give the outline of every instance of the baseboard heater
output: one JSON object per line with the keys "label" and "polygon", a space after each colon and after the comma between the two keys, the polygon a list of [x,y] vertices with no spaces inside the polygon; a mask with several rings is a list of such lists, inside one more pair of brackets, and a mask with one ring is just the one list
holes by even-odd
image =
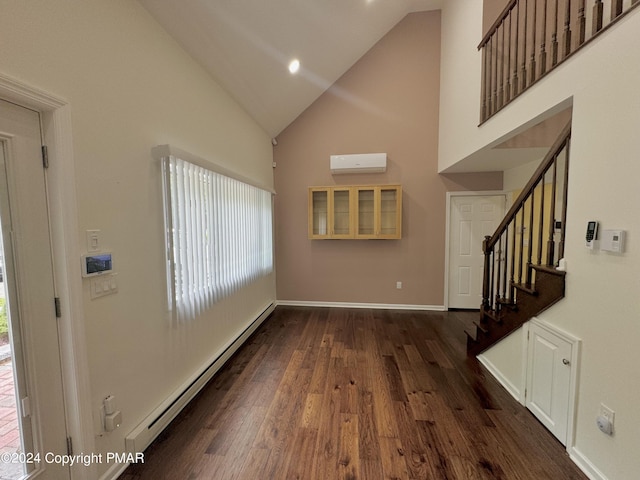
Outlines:
{"label": "baseboard heater", "polygon": [[128,453],[136,453],[144,451],[149,445],[195,396],[224,364],[275,309],[275,303],[271,303],[250,325],[215,358],[209,364],[203,371],[190,379],[177,390],[176,394],[171,396],[157,408],[125,438],[125,446]]}

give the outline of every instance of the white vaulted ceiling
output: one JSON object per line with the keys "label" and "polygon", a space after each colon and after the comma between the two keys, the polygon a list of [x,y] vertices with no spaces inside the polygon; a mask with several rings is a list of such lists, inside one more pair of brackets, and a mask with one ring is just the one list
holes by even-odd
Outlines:
{"label": "white vaulted ceiling", "polygon": [[[438,9],[443,0],[138,0],[156,19],[247,111],[273,138],[286,127],[409,12]],[[294,58],[300,59],[301,67],[299,74],[293,75],[288,71],[288,64]]]}

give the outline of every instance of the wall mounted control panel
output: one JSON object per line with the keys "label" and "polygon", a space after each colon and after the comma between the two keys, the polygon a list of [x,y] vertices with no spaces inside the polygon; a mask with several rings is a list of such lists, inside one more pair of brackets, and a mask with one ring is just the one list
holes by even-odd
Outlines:
{"label": "wall mounted control panel", "polygon": [[625,230],[617,229],[599,229],[599,223],[596,221],[588,221],[585,240],[586,247],[592,250],[599,250],[619,254],[624,253],[626,232]]}
{"label": "wall mounted control panel", "polygon": [[586,243],[586,247],[590,249],[594,249],[595,245],[598,235],[598,221],[589,221],[587,225],[586,238],[585,237]]}
{"label": "wall mounted control panel", "polygon": [[113,256],[111,252],[102,250],[101,239],[101,231],[96,229],[86,230],[87,254],[81,256],[81,269],[82,277],[90,279],[89,286],[90,298],[94,299],[108,295],[118,293],[117,274],[114,270],[113,261]]}
{"label": "wall mounted control panel", "polygon": [[113,270],[112,254],[109,252],[105,252],[101,253],[96,253],[84,255],[82,257],[82,276],[85,277],[100,275]]}
{"label": "wall mounted control panel", "polygon": [[607,230],[602,230],[601,235],[600,246],[601,250],[614,253],[624,253],[625,234],[625,230],[605,229]]}

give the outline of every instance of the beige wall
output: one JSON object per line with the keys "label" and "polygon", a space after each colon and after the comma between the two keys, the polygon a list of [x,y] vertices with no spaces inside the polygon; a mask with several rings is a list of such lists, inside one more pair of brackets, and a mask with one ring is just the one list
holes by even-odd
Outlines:
{"label": "beige wall", "polygon": [[[446,190],[501,188],[501,175],[490,174],[477,178],[465,176],[442,179],[437,173],[439,100],[440,12],[423,12],[408,15],[278,137],[278,145],[274,148],[276,196],[277,266],[277,294],[279,300],[430,305],[443,305],[445,204]],[[395,241],[364,241],[352,240],[312,241],[307,239],[307,186],[368,183],[398,183],[403,185],[403,239]],[[388,152],[387,173],[332,176],[329,169],[329,155],[334,154]],[[396,281],[403,281],[403,290],[396,290]]]}
{"label": "beige wall", "polygon": [[506,7],[509,2],[506,0],[483,0],[482,34],[485,35],[493,25],[496,20]]}

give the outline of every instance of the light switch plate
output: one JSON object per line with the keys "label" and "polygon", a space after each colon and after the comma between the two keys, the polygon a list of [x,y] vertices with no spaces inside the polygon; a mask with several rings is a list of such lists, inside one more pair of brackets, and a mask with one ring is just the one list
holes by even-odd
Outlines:
{"label": "light switch plate", "polygon": [[118,289],[116,279],[117,274],[113,273],[111,274],[103,274],[98,276],[91,279],[90,286],[90,291],[91,299],[94,299],[113,294],[117,293]]}
{"label": "light switch plate", "polygon": [[98,252],[100,249],[100,230],[87,230],[86,233],[87,248],[87,252],[91,253],[92,252]]}

